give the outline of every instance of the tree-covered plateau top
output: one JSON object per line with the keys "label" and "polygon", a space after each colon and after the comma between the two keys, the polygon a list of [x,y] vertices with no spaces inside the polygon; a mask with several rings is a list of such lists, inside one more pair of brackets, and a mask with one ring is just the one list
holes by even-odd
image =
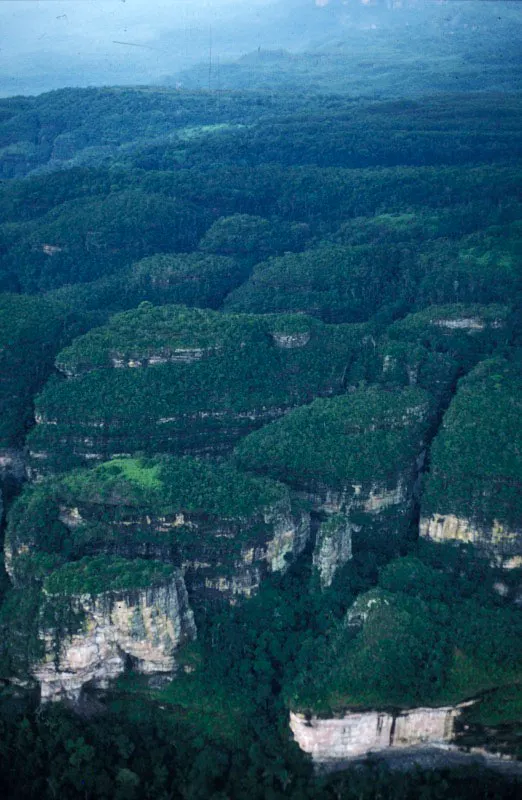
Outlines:
{"label": "tree-covered plateau top", "polygon": [[[244,411],[260,411],[304,403],[319,395],[341,391],[346,366],[359,348],[366,330],[361,326],[322,326],[304,318],[262,318],[221,315],[204,311],[175,308],[155,309],[148,306],[116,317],[115,322],[80,339],[58,359],[59,365],[73,371],[76,365],[108,365],[110,351],[146,355],[163,347],[209,348],[211,352],[189,363],[167,363],[144,369],[97,369],[72,380],[51,379],[36,402],[37,413],[44,420],[56,420],[70,424],[74,418],[80,424],[85,421],[132,425],[137,431],[142,423],[157,425],[159,420],[185,414],[202,414],[210,410],[226,414]],[[277,335],[298,337],[298,347],[277,346]]]}
{"label": "tree-covered plateau top", "polygon": [[228,518],[243,518],[266,511],[289,497],[286,488],[272,480],[246,475],[227,463],[218,464],[190,457],[162,457],[150,459],[115,459],[100,465],[92,470],[81,470],[68,473],[60,479],[51,480],[50,488],[55,497],[68,504],[94,504],[136,508],[144,512],[150,511],[159,515],[180,512]]}
{"label": "tree-covered plateau top", "polygon": [[506,326],[509,313],[509,309],[503,305],[455,304],[442,306],[432,306],[413,314],[409,314],[403,319],[391,325],[387,332],[392,339],[402,339],[423,344],[423,336],[433,335],[437,332],[442,335],[450,335],[455,332],[461,331],[467,334],[473,335],[488,329],[501,329]]}
{"label": "tree-covered plateau top", "polygon": [[522,273],[520,257],[522,250],[522,223],[519,218],[508,222],[487,227],[474,233],[453,241],[438,239],[421,248],[419,259],[419,272],[422,276],[416,295],[416,301],[419,307],[452,303],[489,303],[512,304],[521,298],[522,286]]}
{"label": "tree-covered plateau top", "polygon": [[[217,518],[240,522],[276,511],[283,505],[289,507],[289,494],[286,487],[271,480],[247,475],[226,463],[215,463],[188,457],[163,457],[151,459],[114,459],[99,465],[91,470],[74,470],[59,478],[52,477],[35,485],[27,486],[10,509],[6,542],[17,551],[28,545],[44,552],[64,552],[69,546],[69,534],[60,520],[60,510],[80,509],[87,522],[106,523],[110,526],[114,522],[131,518],[138,522],[147,515],[158,518],[180,514],[212,520]],[[110,536],[106,529],[102,536]],[[72,525],[73,534],[77,526]]]}
{"label": "tree-covered plateau top", "polygon": [[216,309],[220,307],[225,296],[245,279],[248,271],[244,264],[233,258],[199,252],[187,253],[162,253],[147,257],[129,266],[119,268],[113,273],[89,282],[66,285],[46,295],[62,307],[65,313],[78,313],[89,319],[91,328],[105,323],[112,314],[137,307],[141,302],[151,302],[157,304],[176,304]]}
{"label": "tree-covered plateau top", "polygon": [[41,580],[63,562],[102,552],[113,552],[126,557],[140,556],[151,547],[149,554],[173,564],[188,558],[199,560],[218,550],[222,559],[239,550],[245,541],[272,538],[273,526],[268,522],[291,513],[292,508],[289,490],[284,486],[268,479],[246,475],[227,463],[215,463],[187,457],[162,457],[153,459],[115,459],[88,470],[74,470],[59,478],[51,477],[35,485],[27,485],[10,509],[5,545],[11,554],[11,568],[17,584],[24,585]]}
{"label": "tree-covered plateau top", "polygon": [[121,191],[115,191],[103,197],[72,199],[51,209],[43,217],[16,225],[5,253],[0,259],[2,273],[2,286],[28,292],[51,290],[66,284],[88,281],[113,272],[118,268],[142,257],[164,252],[186,252],[194,249],[209,220],[208,214],[190,204],[151,192],[147,193],[137,188]]}
{"label": "tree-covered plateau top", "polygon": [[469,369],[481,358],[488,356],[498,345],[505,345],[512,333],[512,316],[507,306],[497,305],[462,304],[458,303],[450,305],[431,306],[421,311],[408,315],[394,323],[386,330],[392,347],[409,343],[410,347],[423,348],[434,354],[447,353],[457,360],[463,369]]}
{"label": "tree-covered plateau top", "polygon": [[153,356],[173,356],[178,351],[198,351],[210,354],[225,351],[225,357],[232,351],[244,350],[246,358],[251,350],[260,347],[265,349],[277,342],[277,335],[298,335],[299,346],[309,346],[307,350],[347,347],[353,335],[363,329],[356,326],[328,326],[303,315],[274,315],[224,314],[202,309],[179,306],[153,306],[145,301],[138,308],[115,316],[104,326],[89,332],[59,354],[56,367],[69,374],[82,373],[96,368],[113,366],[114,360],[148,360]]}
{"label": "tree-covered plateau top", "polygon": [[221,217],[213,224],[202,239],[199,246],[204,252],[241,257],[253,258],[254,262],[262,260],[268,256],[301,249],[305,243],[308,233],[308,226],[304,224],[290,223],[279,220],[272,221],[257,215],[240,214]]}
{"label": "tree-covered plateau top", "polygon": [[492,588],[494,578],[485,565],[470,562],[464,570],[461,564],[440,564],[440,558],[430,559],[424,560],[411,556],[394,560],[381,570],[378,586],[359,596],[340,625],[331,632],[327,644],[313,657],[288,693],[289,702],[292,707],[325,715],[341,713],[347,709],[429,706],[457,703],[497,687],[519,683],[522,675],[522,613],[507,600],[501,600]]}
{"label": "tree-covered plateau top", "polygon": [[110,592],[122,592],[136,590],[145,590],[166,584],[172,579],[174,572],[173,567],[160,562],[139,559],[127,560],[116,557],[96,556],[83,558],[79,561],[66,564],[60,567],[45,579],[43,586],[44,592],[49,595],[79,595],[88,594],[94,596]]}
{"label": "tree-covered plateau top", "polygon": [[255,313],[304,312],[317,316],[328,322],[363,322],[374,314],[380,306],[397,299],[406,292],[415,271],[415,255],[405,247],[387,247],[363,245],[350,247],[325,243],[321,246],[298,253],[284,255],[257,266],[248,282],[230,294],[225,303],[226,310]]}
{"label": "tree-covered plateau top", "polygon": [[491,225],[502,219],[520,218],[521,213],[520,204],[516,202],[494,210],[488,202],[487,195],[483,195],[480,203],[464,203],[455,205],[450,208],[420,208],[398,212],[379,213],[369,216],[358,216],[344,222],[332,236],[332,240],[339,244],[351,246],[369,244],[386,245],[411,242],[424,242],[439,238],[458,239],[464,235]]}
{"label": "tree-covered plateau top", "polygon": [[431,400],[429,393],[417,388],[409,388],[399,391],[387,391],[375,388],[357,390],[350,394],[329,399],[318,399],[308,406],[291,411],[283,418],[251,434],[238,444],[234,455],[240,465],[301,487],[322,484],[339,489],[352,485],[394,487],[401,473],[409,468],[422,449],[424,435],[429,423]]}
{"label": "tree-covered plateau top", "polygon": [[493,359],[482,362],[462,380],[432,446],[431,467],[423,494],[422,513],[454,514],[488,526],[496,520],[509,526],[520,527],[522,518],[522,457],[520,447],[522,440],[522,366],[519,358],[511,362],[500,359]]}

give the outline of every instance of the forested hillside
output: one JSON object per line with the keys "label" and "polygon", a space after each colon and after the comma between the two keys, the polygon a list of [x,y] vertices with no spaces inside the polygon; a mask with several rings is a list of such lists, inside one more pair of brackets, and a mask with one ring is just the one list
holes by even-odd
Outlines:
{"label": "forested hillside", "polygon": [[[508,798],[519,793],[522,723],[522,406],[522,96],[515,92],[438,92],[413,99],[376,101],[334,93],[175,90],[143,88],[72,89],[0,101],[0,359],[0,468],[3,490],[4,570],[0,579],[0,785],[8,798],[352,798]],[[413,760],[395,770],[377,758],[353,768],[340,728],[372,713],[391,726],[385,747],[370,742],[364,753],[405,748]],[[423,717],[442,710],[446,727],[438,739]],[[324,759],[322,725],[333,739]],[[346,770],[322,775],[324,764]]]}

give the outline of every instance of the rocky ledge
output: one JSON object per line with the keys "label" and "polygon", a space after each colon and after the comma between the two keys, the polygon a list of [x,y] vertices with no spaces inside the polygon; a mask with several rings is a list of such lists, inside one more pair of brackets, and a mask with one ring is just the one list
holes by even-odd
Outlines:
{"label": "rocky ledge", "polygon": [[405,748],[450,745],[455,733],[455,722],[463,705],[434,708],[418,708],[394,713],[382,711],[348,712],[343,716],[327,719],[290,712],[290,727],[297,743],[302,750],[311,755],[315,765],[335,768],[336,765],[353,758],[359,758],[392,748]]}

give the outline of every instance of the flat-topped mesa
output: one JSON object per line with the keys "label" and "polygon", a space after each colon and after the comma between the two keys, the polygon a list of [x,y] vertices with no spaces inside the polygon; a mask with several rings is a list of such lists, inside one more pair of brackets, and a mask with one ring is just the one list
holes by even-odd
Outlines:
{"label": "flat-topped mesa", "polygon": [[471,544],[497,567],[514,568],[522,566],[522,459],[520,448],[522,437],[522,382],[520,365],[495,358],[480,364],[461,382],[432,447],[431,466],[421,504],[420,536],[436,542],[457,542]]}
{"label": "flat-topped mesa", "polygon": [[[475,704],[484,692],[484,674],[492,688],[511,686],[516,697],[522,663],[521,650],[513,648],[513,630],[519,622],[508,599],[499,602],[492,575],[476,581],[476,570],[462,571],[462,562],[442,567],[433,549],[422,547],[423,551],[433,554],[435,567],[413,555],[395,559],[379,570],[378,586],[359,595],[347,612],[344,621],[329,633],[316,653],[311,653],[287,691],[291,728],[298,744],[320,766],[342,767],[343,761],[390,749],[465,745],[464,728],[455,724],[464,708]],[[475,744],[487,743],[488,733],[476,731]],[[498,708],[498,717],[510,719],[511,708],[503,712]]]}
{"label": "flat-topped mesa", "polygon": [[406,247],[393,245],[383,246],[374,244],[349,247],[325,242],[301,253],[287,253],[256,265],[249,279],[227,296],[224,307],[229,311],[257,313],[306,313],[321,318],[326,322],[342,323],[363,322],[375,314],[379,307],[389,302],[395,302],[401,293],[401,273],[411,267],[416,258],[414,252]]}
{"label": "flat-topped mesa", "polygon": [[40,615],[39,636],[44,646],[44,657],[33,666],[32,673],[40,684],[42,702],[66,699],[77,703],[85,686],[103,689],[130,666],[136,671],[148,675],[172,675],[176,669],[175,653],[178,648],[196,636],[196,629],[183,578],[179,570],[152,561],[131,561],[96,557],[65,565],[50,575],[44,583]]}
{"label": "flat-topped mesa", "polygon": [[358,325],[330,326],[301,315],[277,317],[227,314],[175,306],[155,307],[144,303],[138,309],[115,316],[107,325],[79,338],[58,356],[57,365],[69,380],[51,379],[36,403],[37,425],[28,438],[34,476],[106,460],[118,455],[169,453],[216,456],[230,451],[239,438],[317,396],[327,396],[341,392],[348,364],[360,345],[364,329]]}
{"label": "flat-topped mesa", "polygon": [[348,560],[351,552],[350,538],[354,532],[363,536],[403,536],[411,522],[417,484],[431,412],[431,397],[421,389],[411,388],[393,392],[374,388],[360,390],[337,398],[316,400],[310,405],[288,413],[284,418],[250,435],[237,446],[235,453],[236,462],[245,468],[285,481],[300,495],[309,500],[320,515],[340,515],[342,519],[331,530],[319,532],[315,559],[327,583],[332,578],[333,559]]}
{"label": "flat-topped mesa", "polygon": [[290,728],[297,743],[304,752],[310,754],[316,767],[328,769],[341,769],[352,759],[362,758],[371,754],[385,751],[391,748],[447,747],[455,737],[455,722],[461,711],[462,706],[431,707],[417,708],[394,712],[378,711],[348,712],[343,715],[330,718],[323,718],[290,712]]}
{"label": "flat-topped mesa", "polygon": [[217,464],[188,457],[158,457],[154,459],[120,459],[105,463],[90,470],[78,470],[60,478],[51,478],[24,490],[12,509],[5,542],[5,561],[12,579],[18,583],[23,582],[32,563],[42,550],[55,552],[58,559],[66,552],[82,555],[108,554],[128,558],[154,558],[183,568],[190,591],[195,594],[223,595],[231,601],[255,593],[267,572],[281,571],[304,549],[310,534],[310,514],[291,500],[288,488],[271,480],[246,475],[228,464]]}

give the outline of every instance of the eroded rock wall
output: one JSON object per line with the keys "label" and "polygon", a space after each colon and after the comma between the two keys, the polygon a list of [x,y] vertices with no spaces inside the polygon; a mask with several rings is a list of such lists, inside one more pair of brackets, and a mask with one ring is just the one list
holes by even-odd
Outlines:
{"label": "eroded rock wall", "polygon": [[508,569],[519,568],[522,564],[522,528],[514,529],[507,526],[496,520],[490,525],[481,525],[469,519],[451,514],[434,514],[420,519],[419,533],[421,537],[437,542],[459,542],[473,545],[489,558],[492,565]]}
{"label": "eroded rock wall", "polygon": [[460,706],[435,708],[420,708],[399,712],[395,714],[382,711],[350,712],[341,717],[326,719],[315,717],[308,718],[302,714],[290,712],[290,727],[297,743],[302,750],[311,755],[315,765],[326,765],[361,757],[390,748],[447,745],[452,741],[455,731],[455,721],[460,712]]}
{"label": "eroded rock wall", "polygon": [[317,534],[313,556],[313,563],[318,573],[321,587],[326,588],[330,586],[337,571],[352,558],[352,534],[354,526],[345,515],[335,515],[321,524]]}
{"label": "eroded rock wall", "polygon": [[[42,702],[67,699],[77,703],[84,687],[88,685],[105,689],[112,680],[124,672],[130,660],[135,670],[144,674],[173,673],[176,667],[175,652],[180,645],[196,636],[193,614],[189,606],[187,593],[181,573],[177,573],[169,584],[133,593],[105,594],[95,597],[84,595],[71,598],[72,608],[81,620],[79,632],[61,638],[56,630],[42,624],[40,634],[45,646],[45,656],[33,669],[33,674],[40,684]],[[53,595],[45,599],[52,604]]]}

